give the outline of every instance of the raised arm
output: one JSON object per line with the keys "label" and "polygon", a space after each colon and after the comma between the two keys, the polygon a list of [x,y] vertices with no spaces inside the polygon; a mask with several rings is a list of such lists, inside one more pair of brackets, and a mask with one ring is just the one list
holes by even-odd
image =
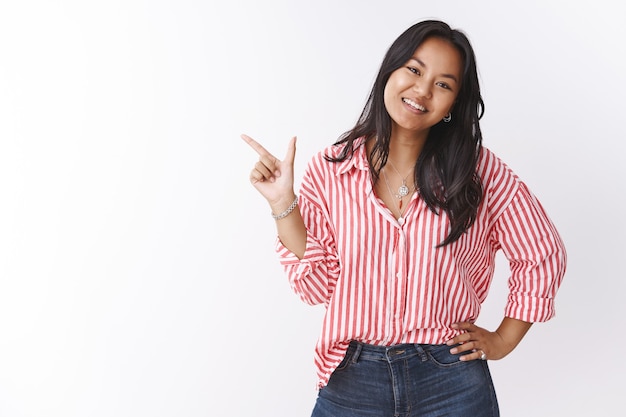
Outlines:
{"label": "raised arm", "polygon": [[297,204],[297,197],[294,191],[294,163],[296,147],[296,137],[293,137],[289,143],[286,155],[283,161],[278,159],[269,152],[259,143],[247,135],[241,135],[242,139],[259,155],[259,159],[250,173],[250,181],[267,201],[275,218],[278,236],[284,246],[292,252],[299,258],[303,257],[306,247],[307,232]]}

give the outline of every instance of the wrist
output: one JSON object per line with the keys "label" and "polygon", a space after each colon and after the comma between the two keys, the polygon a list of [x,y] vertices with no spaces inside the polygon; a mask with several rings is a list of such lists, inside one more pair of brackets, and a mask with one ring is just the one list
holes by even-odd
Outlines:
{"label": "wrist", "polygon": [[292,193],[292,196],[288,203],[282,201],[278,203],[271,205],[272,210],[271,215],[275,220],[279,220],[285,218],[295,210],[298,204],[298,196]]}

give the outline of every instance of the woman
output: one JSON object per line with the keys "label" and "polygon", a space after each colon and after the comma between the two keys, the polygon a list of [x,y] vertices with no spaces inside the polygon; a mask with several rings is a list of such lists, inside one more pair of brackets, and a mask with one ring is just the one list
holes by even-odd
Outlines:
{"label": "woman", "polygon": [[[499,416],[497,400],[486,361],[505,358],[518,344],[534,322],[546,321],[554,315],[554,298],[565,272],[565,248],[552,222],[526,185],[496,156],[483,146],[479,122],[483,109],[473,49],[464,34],[439,21],[423,21],[411,27],[396,39],[386,54],[365,107],[355,127],[309,161],[298,198],[293,189],[294,137],[290,142],[285,160],[279,160],[246,134],[241,137],[261,155],[249,177],[253,185],[267,199],[276,222],[278,236],[277,251],[295,292],[307,303],[327,306],[315,354],[319,393],[312,416]],[[495,255],[501,249],[510,262],[509,296],[503,320],[495,332],[474,325],[493,278]]]}

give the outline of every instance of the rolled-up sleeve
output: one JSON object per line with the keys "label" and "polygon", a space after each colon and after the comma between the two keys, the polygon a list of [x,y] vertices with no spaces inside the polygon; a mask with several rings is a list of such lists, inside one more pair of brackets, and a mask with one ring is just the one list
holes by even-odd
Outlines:
{"label": "rolled-up sleeve", "polygon": [[281,243],[279,238],[276,242],[276,252],[289,280],[290,285],[294,292],[305,302],[311,305],[322,304],[327,305],[335,287],[340,270],[337,252],[331,230],[322,211],[314,204],[301,195],[299,199],[300,211],[307,229],[307,238],[305,252],[301,260]]}
{"label": "rolled-up sleeve", "polygon": [[566,252],[562,239],[541,204],[523,183],[519,183],[516,194],[496,222],[493,235],[509,262],[511,273],[509,280],[509,293],[505,311],[505,316],[529,322],[545,322],[555,315],[554,299],[564,276],[566,265]]}

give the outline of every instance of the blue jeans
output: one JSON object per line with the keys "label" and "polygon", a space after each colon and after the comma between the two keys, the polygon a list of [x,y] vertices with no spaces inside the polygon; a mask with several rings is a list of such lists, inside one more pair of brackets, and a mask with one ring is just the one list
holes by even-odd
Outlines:
{"label": "blue jeans", "polygon": [[342,362],[332,375],[327,385],[320,391],[311,417],[439,417],[443,416],[462,417],[498,417],[499,411],[495,391],[486,361],[476,360],[461,362],[458,355],[449,354],[451,346],[437,345],[404,344],[386,347],[351,342],[345,357]]}

